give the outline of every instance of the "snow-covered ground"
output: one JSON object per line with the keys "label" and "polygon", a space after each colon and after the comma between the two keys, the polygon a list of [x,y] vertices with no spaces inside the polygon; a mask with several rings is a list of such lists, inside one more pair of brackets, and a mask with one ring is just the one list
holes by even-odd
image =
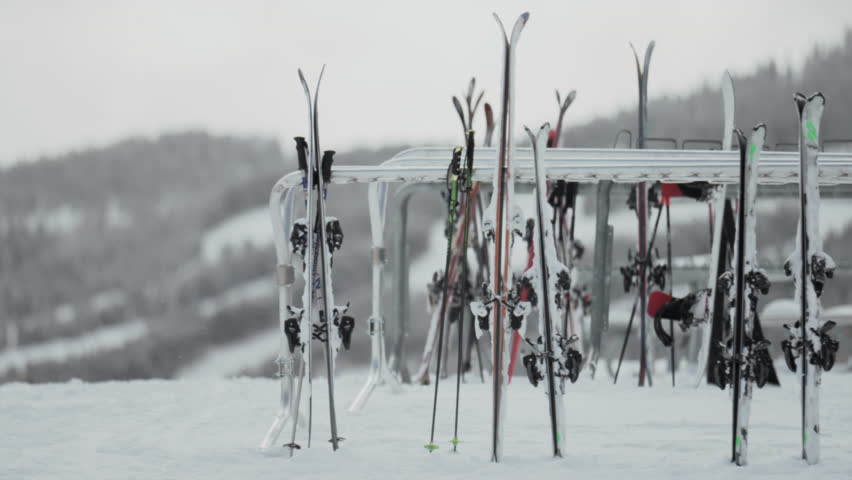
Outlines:
{"label": "snow-covered ground", "polygon": [[550,458],[547,410],[544,394],[519,377],[509,388],[504,463],[497,465],[489,462],[490,389],[479,383],[465,384],[462,391],[459,453],[451,453],[453,377],[441,383],[436,439],[442,449],[430,454],[422,447],[428,441],[432,388],[408,387],[398,396],[379,388],[362,413],[354,414],[345,411],[364,379],[364,374],[339,376],[337,393],[340,434],[346,439],[334,454],[328,443],[328,418],[324,381],[315,379],[313,445],[308,450],[303,428],[298,440],[303,447],[291,461],[283,448],[263,454],[257,448],[277,409],[277,381],[258,379],[108,382],[95,384],[76,382],[41,385],[9,384],[0,386],[0,479],[160,479],[317,478],[374,479],[520,478],[647,479],[795,478],[846,479],[852,477],[852,412],[848,407],[852,386],[851,376],[834,371],[824,376],[822,412],[822,461],[810,468],[799,457],[798,389],[792,375],[782,376],[783,387],[759,390],[755,395],[750,433],[750,466],[739,468],[730,464],[730,403],[728,393],[714,388],[671,387],[663,383],[653,388],[639,389],[625,380],[614,387],[606,377],[593,381],[583,378],[569,388],[565,400],[567,416],[566,457],[558,460]]}

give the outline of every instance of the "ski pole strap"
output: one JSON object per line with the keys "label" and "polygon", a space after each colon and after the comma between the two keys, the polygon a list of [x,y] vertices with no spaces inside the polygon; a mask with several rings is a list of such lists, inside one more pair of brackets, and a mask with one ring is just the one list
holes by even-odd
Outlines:
{"label": "ski pole strap", "polygon": [[289,264],[283,264],[277,266],[277,281],[279,286],[283,287],[290,286],[294,283],[295,279],[295,274],[294,267]]}
{"label": "ski pole strap", "polygon": [[386,263],[386,251],[384,247],[374,247],[371,249],[372,255],[372,261],[373,265],[380,265]]}

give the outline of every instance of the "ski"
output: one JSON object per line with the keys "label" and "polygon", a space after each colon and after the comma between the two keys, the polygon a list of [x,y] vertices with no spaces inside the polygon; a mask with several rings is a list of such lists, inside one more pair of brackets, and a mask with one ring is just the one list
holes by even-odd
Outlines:
{"label": "ski", "polygon": [[[793,275],[796,301],[800,306],[800,320],[792,326],[784,325],[790,331],[790,338],[782,343],[786,363],[791,370],[801,375],[802,457],[811,465],[818,463],[820,455],[819,395],[822,372],[832,370],[839,344],[828,332],[836,325],[833,321],[822,323],[820,298],[827,280],[832,277],[837,264],[823,249],[819,226],[819,205],[818,162],[820,122],[826,100],[820,92],[808,98],[798,92],[794,98],[799,117],[799,136],[800,170],[799,178],[800,218],[797,231],[796,248],[791,256],[785,263],[785,270],[788,275]],[[796,359],[801,360],[797,366]]]}
{"label": "ski", "polygon": [[761,387],[767,382],[771,361],[766,353],[770,342],[754,335],[754,319],[757,312],[757,295],[769,293],[769,282],[765,273],[757,267],[755,202],[757,191],[757,168],[767,129],[762,123],[754,128],[750,142],[740,130],[735,131],[738,140],[741,159],[737,232],[735,281],[729,281],[727,273],[719,282],[724,286],[733,286],[735,300],[733,316],[733,351],[727,363],[733,389],[732,436],[732,461],[741,466],[747,464],[749,414],[754,385]]}
{"label": "ski", "polygon": [[[543,155],[546,146],[550,125],[545,123],[536,134],[526,128],[533,146],[536,183],[536,220],[533,228],[534,262],[531,269],[525,273],[528,283],[535,286],[541,321],[544,325],[544,338],[539,337],[537,343],[529,342],[534,352],[526,355],[523,360],[530,381],[535,387],[543,378],[546,382],[551,429],[551,438],[554,457],[562,457],[563,426],[563,407],[564,379],[577,380],[582,362],[582,355],[571,345],[579,340],[576,335],[567,336],[558,332],[554,325],[554,319],[558,320],[561,308],[570,308],[563,291],[570,289],[570,276],[568,268],[557,259],[556,242],[551,207],[547,200],[547,188],[545,178]],[[545,372],[543,377],[541,371],[542,365]]]}
{"label": "ski", "polygon": [[[554,221],[557,222],[559,234],[557,238],[558,246],[557,253],[561,253],[560,261],[565,261],[570,269],[573,264],[565,259],[568,251],[572,252],[571,259],[574,251],[582,252],[582,246],[574,247],[573,234],[574,210],[577,188],[577,184],[573,182],[569,183],[559,179],[554,186],[547,182],[547,195],[548,201],[553,208]],[[557,148],[565,113],[576,98],[576,90],[572,90],[563,100],[557,89],[556,96],[559,111],[556,129],[548,132],[547,148]],[[512,380],[522,337],[517,333],[512,340],[511,355],[508,376],[508,383]],[[531,224],[529,220],[524,234],[527,245],[528,255],[526,268],[531,268],[533,260],[533,240]],[[570,322],[571,333],[576,333],[578,329],[571,313],[571,309],[569,308],[563,312],[562,331],[566,331]],[[567,211],[568,207],[572,208],[572,225],[568,244],[565,239],[565,232],[567,228]],[[529,297],[528,289],[521,290],[521,301],[527,301]],[[570,288],[565,293],[570,306]]]}
{"label": "ski", "polygon": [[[435,348],[435,342],[439,332],[439,318],[442,307],[442,295],[443,285],[447,282],[450,289],[450,294],[447,300],[451,312],[459,312],[463,318],[465,309],[462,301],[456,293],[459,280],[459,263],[465,260],[460,249],[463,239],[462,228],[454,228],[456,237],[454,243],[453,254],[448,270],[444,272],[435,272],[428,288],[430,312],[430,324],[419,368],[414,378],[422,385],[427,385],[431,383],[429,371]],[[458,98],[453,95],[452,102],[464,129],[471,123],[485,92],[480,92],[475,102],[473,99],[475,91],[475,79],[471,79],[467,90],[464,96],[468,109],[467,114]],[[444,356],[441,363],[446,367],[448,344],[442,347]],[[480,190],[479,183],[473,185],[474,196],[478,199]],[[486,103],[486,116],[489,117],[490,107]],[[446,377],[446,369],[437,373],[442,376]],[[468,130],[464,130],[464,135],[466,140]],[[449,315],[453,319],[459,315]],[[449,342],[449,334],[445,341]],[[478,343],[472,346],[478,348]],[[457,222],[460,217],[456,216]]]}
{"label": "ski", "polygon": [[[306,166],[304,181],[309,192],[306,208],[307,213],[304,230],[294,229],[294,244],[304,249],[306,287],[303,296],[303,310],[299,333],[300,343],[308,345],[307,352],[309,357],[311,340],[317,340],[325,344],[325,353],[331,437],[332,450],[337,450],[341,439],[338,435],[334,395],[334,365],[337,353],[341,346],[349,348],[355,319],[345,314],[349,306],[335,306],[331,281],[331,253],[341,247],[343,236],[338,220],[326,216],[325,199],[327,192],[326,185],[330,180],[334,151],[326,151],[320,156],[318,112],[318,95],[324,67],[319,76],[313,98],[302,71],[298,72],[309,106],[310,128],[310,143],[308,149],[312,160]],[[294,422],[291,437],[291,455],[296,448],[295,441],[296,422]],[[313,324],[314,301],[316,305],[317,324]],[[311,396],[309,392],[309,429],[311,418]],[[311,201],[316,200],[316,211],[312,211]],[[307,375],[310,383],[310,368]],[[314,199],[314,186],[317,191]],[[297,240],[301,234],[302,240]],[[310,446],[310,432],[308,442]]]}
{"label": "ski", "polygon": [[[523,221],[519,209],[513,208],[514,173],[511,163],[513,152],[512,134],[514,101],[513,94],[515,51],[521,33],[529,17],[529,13],[523,13],[515,23],[509,37],[498,15],[493,15],[500,28],[504,47],[502,89],[498,154],[498,161],[494,173],[492,200],[483,216],[483,227],[485,236],[493,241],[493,254],[490,259],[490,285],[485,286],[487,302],[471,302],[471,310],[477,319],[477,337],[489,327],[487,318],[491,317],[492,361],[493,368],[492,381],[492,437],[491,460],[498,463],[502,457],[503,433],[503,422],[506,406],[504,396],[508,366],[506,350],[513,332],[522,328],[524,313],[515,311],[515,305],[507,305],[506,293],[510,290],[509,270],[512,233],[523,229]],[[504,311],[507,307],[511,309],[509,329],[505,323]]]}
{"label": "ski", "polygon": [[[730,245],[733,240],[732,236],[724,234],[730,232],[730,221],[726,223],[726,218],[732,218],[727,214],[731,209],[730,201],[726,199],[727,187],[724,183],[716,186],[711,208],[713,219],[709,278],[707,287],[711,294],[708,304],[707,323],[698,326],[701,337],[701,342],[697,362],[697,373],[696,386],[701,385],[705,379],[718,385],[717,379],[710,379],[707,367],[712,354],[715,359],[714,347],[721,339],[721,328],[723,321],[723,307],[726,302],[724,295],[717,287],[719,275],[730,268]],[[721,88],[723,103],[723,123],[722,150],[731,150],[735,115],[735,94],[732,77],[727,71],[722,75]]]}
{"label": "ski", "polygon": [[[638,219],[638,244],[637,255],[639,260],[638,265],[640,316],[640,368],[638,384],[644,387],[647,376],[649,384],[652,382],[649,369],[648,352],[648,343],[646,337],[646,307],[648,287],[646,272],[647,258],[650,254],[647,250],[647,222],[648,218],[646,182],[639,182],[636,187],[636,212]],[[644,60],[644,69],[640,64],[638,54],[631,43],[636,65],[639,90],[639,96],[637,148],[644,149],[647,126],[647,90],[650,59],[656,42],[651,41],[646,50]]]}

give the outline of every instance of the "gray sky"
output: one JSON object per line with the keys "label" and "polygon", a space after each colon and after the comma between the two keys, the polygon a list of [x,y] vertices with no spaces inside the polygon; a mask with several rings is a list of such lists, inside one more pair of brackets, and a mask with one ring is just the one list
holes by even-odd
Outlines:
{"label": "gray sky", "polygon": [[715,86],[724,68],[745,73],[771,57],[782,66],[798,66],[814,44],[837,45],[852,20],[852,2],[840,0],[808,1],[627,1],[623,2],[531,1],[273,1],[251,0],[235,1],[0,0],[0,164],[80,147],[107,143],[129,135],[154,135],[164,130],[203,128],[215,131],[276,136],[289,148],[294,135],[307,135],[306,105],[295,69],[302,67],[313,85],[322,63],[328,64],[319,100],[323,148],[336,149],[403,141],[458,143],[462,133],[448,97],[460,93],[470,76],[476,75],[489,101],[498,98],[501,52],[499,32],[490,12],[501,14],[510,29],[522,6],[532,15],[520,41],[517,64],[517,130],[525,123],[537,125],[556,116],[555,90],[578,89],[578,98],[565,119],[569,126],[635,103],[636,96],[635,70],[628,42],[643,46],[651,39],[657,40],[650,76],[650,96],[684,93],[708,81]]}

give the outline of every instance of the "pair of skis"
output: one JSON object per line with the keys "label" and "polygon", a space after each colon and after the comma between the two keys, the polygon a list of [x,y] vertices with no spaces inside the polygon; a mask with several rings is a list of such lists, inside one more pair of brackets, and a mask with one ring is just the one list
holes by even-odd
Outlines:
{"label": "pair of skis", "polygon": [[578,340],[577,335],[568,333],[568,325],[563,322],[561,328],[556,322],[564,318],[563,310],[571,308],[570,296],[566,294],[571,288],[570,269],[560,261],[557,252],[557,240],[554,228],[562,228],[548,200],[548,191],[544,166],[544,157],[550,125],[546,123],[535,133],[525,128],[533,146],[535,173],[535,184],[536,216],[531,235],[533,245],[532,262],[525,275],[526,284],[534,286],[544,335],[535,342],[528,341],[533,351],[522,359],[529,379],[535,387],[543,379],[546,383],[551,431],[552,452],[555,457],[561,457],[564,425],[563,400],[565,379],[576,382],[582,365],[582,354],[573,346]]}
{"label": "pair of skis", "polygon": [[[802,456],[810,464],[818,463],[820,454],[819,393],[821,373],[833,367],[839,343],[827,333],[836,325],[831,321],[823,323],[820,318],[820,297],[827,279],[832,277],[835,266],[833,259],[822,250],[822,240],[819,230],[819,195],[818,176],[819,128],[825,100],[820,92],[808,98],[798,93],[794,97],[799,119],[800,173],[799,177],[800,215],[795,250],[785,264],[785,271],[794,277],[797,302],[800,306],[800,320],[792,327],[784,325],[790,332],[790,338],[782,342],[786,363],[792,371],[801,370]],[[733,389],[732,461],[739,465],[746,465],[748,460],[748,425],[753,386],[761,387],[775,376],[768,348],[769,344],[761,332],[757,315],[757,297],[768,292],[769,282],[765,274],[756,265],[756,238],[754,204],[756,194],[758,161],[765,137],[765,125],[756,126],[748,143],[741,132],[736,131],[740,146],[741,173],[736,252],[736,278],[731,280],[730,273],[720,276],[720,289],[735,286],[733,337],[730,347],[722,350],[724,362],[717,362],[716,377],[720,383],[730,379]]]}
{"label": "pair of skis", "polygon": [[334,383],[335,359],[340,347],[349,348],[355,320],[346,314],[349,305],[335,306],[331,279],[332,253],[341,247],[343,236],[338,219],[326,215],[327,184],[330,180],[334,151],[326,151],[320,156],[318,112],[318,93],[324,70],[324,66],[318,78],[313,97],[302,71],[298,72],[307,99],[310,131],[310,144],[302,137],[296,138],[299,167],[303,174],[302,185],[305,196],[306,217],[296,221],[290,240],[294,251],[302,256],[305,287],[302,299],[303,309],[290,308],[293,317],[284,322],[284,331],[291,355],[298,353],[301,359],[296,390],[292,400],[291,413],[292,428],[289,443],[284,446],[290,448],[290,457],[300,446],[296,442],[300,403],[304,377],[308,378],[308,447],[311,440],[312,400],[312,344],[314,339],[324,344],[328,392],[331,438],[332,450],[337,450],[341,439],[338,435],[334,393]]}
{"label": "pair of skis", "polygon": [[[547,201],[553,210],[553,216],[552,223],[558,227],[557,243],[558,245],[557,254],[561,254],[560,260],[568,266],[570,272],[573,267],[573,262],[581,256],[583,248],[574,238],[574,226],[576,214],[576,205],[577,183],[570,183],[563,180],[558,180],[553,184],[547,181]],[[574,89],[563,99],[557,89],[556,96],[559,111],[556,129],[548,132],[547,148],[558,148],[559,141],[564,115],[577,96]],[[529,219],[523,236],[527,244],[527,269],[532,268],[534,261],[534,254],[533,221]],[[508,382],[512,380],[522,337],[517,333],[512,339],[511,356],[508,374]],[[572,308],[567,308],[563,311],[562,324],[563,331],[569,331],[575,334],[579,329],[576,324]],[[528,301],[533,294],[531,285],[522,285],[520,295],[521,301]],[[572,299],[570,290],[565,292],[565,302],[570,306]],[[570,228],[567,213],[569,207],[571,211]]]}
{"label": "pair of skis", "polygon": [[[446,301],[451,307],[451,318],[458,317],[462,319],[460,326],[464,323],[466,298],[460,297],[462,282],[468,282],[467,275],[460,277],[460,264],[466,260],[462,246],[464,229],[454,227],[456,238],[447,252],[451,253],[450,260],[444,271],[436,271],[433,275],[433,280],[428,287],[430,311],[431,311],[430,325],[419,368],[415,376],[417,382],[424,386],[431,383],[429,371],[434,353],[438,334],[438,326],[441,319],[442,302]],[[474,118],[485,92],[480,92],[474,101],[476,79],[471,79],[464,97],[468,108],[466,112],[458,97],[452,96],[453,104],[462,124],[465,143],[472,128]],[[487,124],[485,146],[489,146],[491,136],[493,129],[493,118],[490,104],[484,106]],[[471,194],[479,211],[480,195],[479,182],[472,184]],[[479,345],[471,333],[470,338],[474,342],[468,344],[466,353],[468,356],[467,367],[469,367],[470,348],[476,348],[479,355]],[[444,299],[442,293],[445,283],[449,288],[449,296]],[[443,370],[438,370],[437,375],[446,377],[446,366]],[[477,254],[488,254],[478,248]],[[447,351],[443,355],[442,362],[446,361]],[[484,266],[484,262],[480,261],[480,271]],[[456,223],[461,216],[455,215]],[[480,373],[484,376],[480,362]],[[448,348],[448,344],[440,348]]]}
{"label": "pair of skis", "polygon": [[828,333],[836,324],[832,321],[823,323],[820,318],[821,308],[820,298],[827,280],[832,278],[836,265],[833,259],[823,251],[819,225],[819,204],[818,161],[820,123],[825,104],[825,98],[820,92],[808,97],[798,93],[794,97],[799,119],[800,173],[799,177],[800,219],[798,226],[795,250],[785,264],[786,273],[794,277],[795,297],[800,306],[800,320],[792,326],[785,325],[791,335],[782,344],[788,368],[801,375],[802,457],[810,464],[818,463],[820,453],[819,397],[822,372],[832,370],[839,345]]}
{"label": "pair of skis", "polygon": [[492,349],[492,435],[491,461],[498,462],[502,459],[503,429],[506,408],[505,393],[509,356],[507,350],[514,332],[522,329],[525,317],[529,310],[529,302],[520,302],[515,295],[508,295],[511,290],[510,267],[510,253],[513,234],[522,231],[524,223],[522,215],[512,201],[514,196],[513,169],[511,163],[513,152],[512,136],[514,101],[514,76],[515,50],[522,31],[529,17],[529,13],[524,13],[517,19],[509,38],[498,16],[493,14],[501,30],[504,47],[498,159],[492,184],[493,190],[490,202],[483,216],[483,234],[492,244],[489,266],[489,283],[483,286],[483,301],[472,302],[470,308],[477,320],[475,332],[478,338],[484,330],[490,330]]}
{"label": "pair of skis", "polygon": [[770,286],[766,273],[757,267],[755,202],[757,191],[757,169],[766,134],[766,125],[760,124],[753,129],[750,141],[740,130],[735,130],[740,152],[740,182],[735,254],[736,267],[734,272],[727,272],[719,278],[719,289],[733,289],[734,303],[731,315],[733,319],[733,335],[728,347],[723,350],[724,365],[716,378],[729,379],[733,387],[732,424],[732,461],[739,465],[747,464],[748,440],[748,425],[754,385],[759,388],[765,385],[772,371],[772,361],[768,354],[769,342],[754,328],[757,316],[757,302],[759,295],[767,294]]}
{"label": "pair of skis", "polygon": [[[514,78],[515,52],[521,33],[530,16],[525,12],[516,21],[509,37],[500,19],[494,15],[501,30],[504,48],[498,160],[494,173],[492,198],[484,216],[483,228],[485,235],[492,243],[492,254],[489,260],[490,281],[484,288],[485,301],[471,302],[471,310],[477,318],[477,336],[489,328],[492,341],[492,439],[491,460],[498,463],[502,458],[506,404],[505,392],[511,355],[508,351],[514,334],[524,335],[527,314],[531,311],[532,298],[522,299],[520,294],[524,285],[536,285],[539,294],[545,338],[533,345],[534,353],[524,358],[531,379],[536,383],[541,375],[539,365],[545,370],[553,452],[553,456],[562,456],[562,388],[557,386],[557,378],[566,379],[569,371],[578,372],[581,361],[577,352],[569,346],[577,337],[569,339],[558,335],[554,322],[564,290],[570,287],[569,271],[558,261],[554,233],[549,208],[543,158],[550,127],[547,123],[534,135],[527,129],[533,143],[536,173],[536,193],[537,219],[533,226],[536,253],[533,268],[525,273],[524,279],[515,284],[510,277],[510,252],[514,235],[523,235],[527,225],[520,210],[513,204],[514,192],[512,157],[514,152],[512,139],[514,104]],[[577,356],[568,357],[568,351],[573,351]]]}

